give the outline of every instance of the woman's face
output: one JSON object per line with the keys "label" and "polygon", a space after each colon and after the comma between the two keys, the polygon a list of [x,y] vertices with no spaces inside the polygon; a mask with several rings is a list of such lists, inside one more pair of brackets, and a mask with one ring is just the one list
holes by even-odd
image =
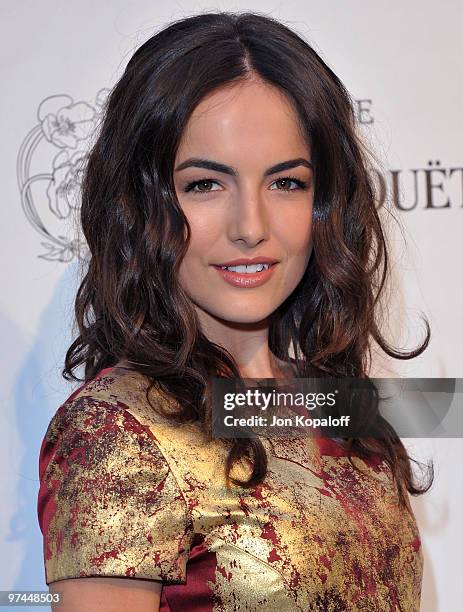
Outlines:
{"label": "woman's face", "polygon": [[[298,284],[306,268],[312,248],[311,231],[313,196],[313,179],[310,150],[299,129],[295,112],[288,101],[278,89],[260,80],[250,80],[222,88],[203,99],[193,113],[185,129],[175,160],[174,179],[177,197],[191,228],[190,245],[180,267],[180,283],[196,307],[200,320],[206,324],[211,317],[233,323],[255,323],[265,320],[292,292]],[[228,282],[215,266],[240,258],[267,257],[277,261],[264,284],[253,286],[251,280],[257,275],[231,274],[232,282]],[[281,164],[287,164],[283,170],[275,167]]]}

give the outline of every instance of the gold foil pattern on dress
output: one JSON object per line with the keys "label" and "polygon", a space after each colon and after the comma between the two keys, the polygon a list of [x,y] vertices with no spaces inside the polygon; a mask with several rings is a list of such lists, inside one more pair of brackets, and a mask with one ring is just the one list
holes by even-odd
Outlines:
{"label": "gold foil pattern on dress", "polygon": [[[320,612],[399,610],[405,612],[419,612],[423,560],[419,532],[413,514],[399,505],[388,466],[354,459],[365,473],[357,472],[332,441],[333,453],[326,454],[313,438],[263,439],[269,457],[267,478],[255,488],[226,487],[224,466],[230,443],[215,439],[208,441],[197,424],[171,426],[154,413],[145,396],[146,379],[134,371],[116,368],[92,382],[58,410],[45,436],[42,461],[50,460],[41,480],[48,510],[42,511],[47,581],[82,575],[119,575],[163,580],[168,598],[169,585],[180,584],[188,602],[188,571],[197,571],[188,562],[194,535],[202,535],[206,569],[194,574],[208,592],[210,605],[193,609],[217,612],[260,610]],[[242,477],[248,473],[244,459],[233,474]]]}

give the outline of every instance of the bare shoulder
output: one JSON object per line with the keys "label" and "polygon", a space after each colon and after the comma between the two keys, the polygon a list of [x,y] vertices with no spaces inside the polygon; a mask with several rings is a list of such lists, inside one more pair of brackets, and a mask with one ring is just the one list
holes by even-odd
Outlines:
{"label": "bare shoulder", "polygon": [[128,609],[134,612],[155,612],[159,611],[162,586],[160,581],[129,578],[109,577],[87,577],[81,578],[60,580],[50,583],[49,588],[50,593],[60,593],[60,603],[52,606],[53,612],[119,612],[123,609]]}

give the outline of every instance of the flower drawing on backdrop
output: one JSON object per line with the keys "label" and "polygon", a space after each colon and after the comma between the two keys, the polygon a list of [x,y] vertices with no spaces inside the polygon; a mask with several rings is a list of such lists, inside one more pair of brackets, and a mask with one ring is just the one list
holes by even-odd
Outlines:
{"label": "flower drawing on backdrop", "polygon": [[38,256],[51,261],[69,262],[75,258],[87,260],[89,253],[84,237],[79,232],[78,216],[80,208],[81,194],[81,181],[85,162],[102,115],[109,90],[101,88],[92,104],[84,101],[75,101],[67,94],[49,96],[40,103],[37,110],[37,123],[26,135],[19,149],[17,161],[17,177],[24,213],[34,229],[45,241],[41,242],[44,252]]}

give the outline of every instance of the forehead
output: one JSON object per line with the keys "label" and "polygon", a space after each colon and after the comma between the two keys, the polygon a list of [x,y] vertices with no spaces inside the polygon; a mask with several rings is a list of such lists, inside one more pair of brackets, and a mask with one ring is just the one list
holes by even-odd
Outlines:
{"label": "forehead", "polygon": [[180,148],[184,150],[199,147],[211,151],[220,147],[224,152],[235,153],[240,150],[244,151],[250,147],[262,150],[268,149],[270,153],[276,148],[282,148],[294,151],[307,152],[308,148],[303,135],[297,114],[291,102],[283,92],[273,85],[259,79],[250,79],[225,85],[203,98],[192,113],[182,136]]}

